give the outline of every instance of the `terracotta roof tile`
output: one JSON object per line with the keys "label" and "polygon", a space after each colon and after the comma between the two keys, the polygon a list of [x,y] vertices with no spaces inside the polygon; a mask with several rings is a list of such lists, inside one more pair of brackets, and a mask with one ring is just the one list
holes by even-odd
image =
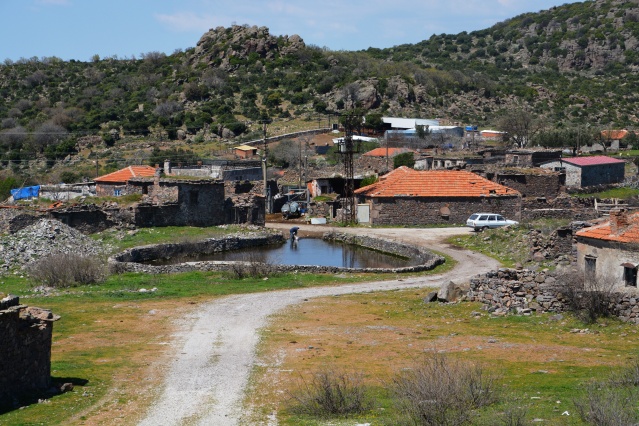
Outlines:
{"label": "terracotta roof tile", "polygon": [[582,229],[576,233],[576,236],[600,240],[613,241],[625,243],[639,243],[639,212],[636,213],[628,214],[628,225],[622,228],[619,232],[615,233],[612,232],[610,221],[607,221],[601,224]]}
{"label": "terracotta roof tile", "polygon": [[624,137],[628,135],[629,131],[625,129],[622,130],[603,130],[602,129],[601,134],[604,138],[614,140],[620,140],[624,138]]}
{"label": "terracotta roof tile", "polygon": [[[379,147],[367,152],[361,155],[367,156],[378,157],[387,157],[385,156],[393,157],[402,153],[411,152],[415,153],[415,151],[405,148],[392,148]],[[388,149],[388,154],[386,153]]]}
{"label": "terracotta roof tile", "polygon": [[134,177],[154,177],[156,169],[150,166],[130,166],[119,170],[99,177],[94,179],[95,182],[102,183],[126,183],[130,179]]}
{"label": "terracotta roof tile", "polygon": [[515,190],[488,180],[471,172],[465,171],[434,170],[428,171],[417,171],[403,166],[384,176],[376,183],[356,190],[355,194],[373,197],[469,197],[494,196],[520,196],[519,192]]}

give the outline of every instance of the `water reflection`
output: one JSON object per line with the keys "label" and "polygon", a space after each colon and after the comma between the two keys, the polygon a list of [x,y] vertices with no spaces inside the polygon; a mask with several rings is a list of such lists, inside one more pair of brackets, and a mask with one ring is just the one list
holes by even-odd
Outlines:
{"label": "water reflection", "polygon": [[203,261],[207,260],[222,261],[261,261],[275,264],[292,265],[311,265],[356,268],[398,268],[417,265],[416,261],[363,248],[359,246],[350,245],[311,238],[304,238],[297,241],[292,239],[286,244],[278,246],[264,246],[191,257],[187,258],[160,260],[149,263],[156,265],[162,265],[175,264],[186,261]]}

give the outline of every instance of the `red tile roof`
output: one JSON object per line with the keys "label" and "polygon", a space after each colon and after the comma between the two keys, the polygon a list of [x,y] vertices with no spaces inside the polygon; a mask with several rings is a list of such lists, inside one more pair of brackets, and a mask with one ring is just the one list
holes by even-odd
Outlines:
{"label": "red tile roof", "polygon": [[130,179],[134,177],[154,177],[156,169],[150,166],[130,166],[112,173],[95,178],[94,181],[100,183],[126,183]]}
{"label": "red tile roof", "polygon": [[620,140],[622,139],[629,134],[629,131],[625,129],[621,130],[603,130],[602,129],[601,134],[604,138],[612,140]]}
{"label": "red tile roof", "polygon": [[588,157],[581,157],[567,158],[563,158],[560,160],[568,163],[579,166],[587,166],[607,164],[621,163],[625,163],[625,161],[605,156],[592,156]]}
{"label": "red tile roof", "polygon": [[493,196],[516,196],[521,195],[518,191],[493,182],[468,171],[453,171],[445,170],[417,171],[403,166],[383,176],[377,183],[356,190],[355,194],[373,197],[470,197]]}
{"label": "red tile roof", "polygon": [[639,212],[636,213],[628,214],[627,218],[628,224],[622,227],[614,234],[611,226],[611,222],[607,221],[601,224],[582,229],[576,233],[576,237],[583,237],[601,240],[612,241],[626,243],[639,243]]}
{"label": "red tile roof", "polygon": [[[376,148],[361,155],[367,156],[378,157],[387,157],[385,156],[393,157],[402,153],[411,152],[415,153],[415,151],[405,148],[393,148],[379,147],[381,148]],[[388,154],[386,153],[388,149]]]}

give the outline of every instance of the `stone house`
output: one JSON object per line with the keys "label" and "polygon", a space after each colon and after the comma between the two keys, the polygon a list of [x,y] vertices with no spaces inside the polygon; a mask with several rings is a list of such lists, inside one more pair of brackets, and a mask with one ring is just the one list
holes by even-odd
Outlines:
{"label": "stone house", "polygon": [[637,292],[637,267],[639,263],[639,212],[629,213],[622,209],[611,211],[609,220],[594,226],[582,229],[576,233],[577,245],[577,261],[578,269],[582,271],[586,280],[593,280],[593,283],[606,286],[610,285],[616,290]]}
{"label": "stone house", "polygon": [[521,194],[515,190],[496,183],[467,171],[438,170],[418,171],[403,166],[381,177],[378,182],[354,191],[361,203],[366,204],[369,210],[370,224],[382,225],[464,224],[470,215],[476,212],[492,212],[502,214],[512,219],[519,220],[521,213]]}
{"label": "stone house", "polygon": [[138,177],[151,177],[155,175],[156,171],[155,167],[139,165],[132,165],[117,171],[99,177],[94,179],[96,186],[95,188],[97,196],[116,196],[125,195],[126,185],[130,179]]}
{"label": "stone house", "polygon": [[536,150],[510,150],[505,153],[504,164],[519,167],[537,167],[546,162],[560,159],[562,155],[561,150]]}
{"label": "stone house", "polygon": [[559,196],[563,191],[565,184],[565,173],[547,169],[533,168],[510,168],[500,170],[494,173],[492,180],[500,184],[516,190],[522,194],[522,197],[553,199]]}
{"label": "stone house", "polygon": [[564,171],[566,175],[566,187],[579,188],[590,186],[612,184],[623,182],[625,175],[625,161],[605,156],[591,156],[589,157],[584,157],[564,158],[543,163],[540,167],[546,169],[557,171]]}
{"label": "stone house", "polygon": [[180,179],[156,178],[142,178],[130,179],[127,185],[127,193],[139,193],[145,195],[144,201],[135,206],[132,220],[135,225],[140,227],[161,226],[214,226],[231,223],[248,223],[262,226],[265,222],[265,205],[263,197],[252,197],[249,202],[244,198],[241,203],[236,203],[226,197],[224,182],[220,180],[204,179]]}

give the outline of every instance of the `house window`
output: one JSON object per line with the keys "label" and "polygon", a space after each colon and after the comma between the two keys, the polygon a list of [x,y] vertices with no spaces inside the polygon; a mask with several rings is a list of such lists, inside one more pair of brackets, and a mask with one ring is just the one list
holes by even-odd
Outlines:
{"label": "house window", "polygon": [[625,263],[621,265],[624,267],[624,275],[623,273],[624,282],[626,286],[637,287],[637,267],[629,263]]}
{"label": "house window", "polygon": [[564,167],[554,167],[554,171],[559,172],[565,172],[566,170],[566,168]]}
{"label": "house window", "polygon": [[121,194],[121,189],[114,189],[114,196],[120,196]]}
{"label": "house window", "polygon": [[513,163],[518,164],[519,162],[519,156],[517,155],[513,155]]}
{"label": "house window", "polygon": [[584,260],[585,260],[585,270],[584,268],[585,276],[586,280],[592,280],[595,278],[596,268],[596,260],[597,258],[593,256],[587,255]]}

